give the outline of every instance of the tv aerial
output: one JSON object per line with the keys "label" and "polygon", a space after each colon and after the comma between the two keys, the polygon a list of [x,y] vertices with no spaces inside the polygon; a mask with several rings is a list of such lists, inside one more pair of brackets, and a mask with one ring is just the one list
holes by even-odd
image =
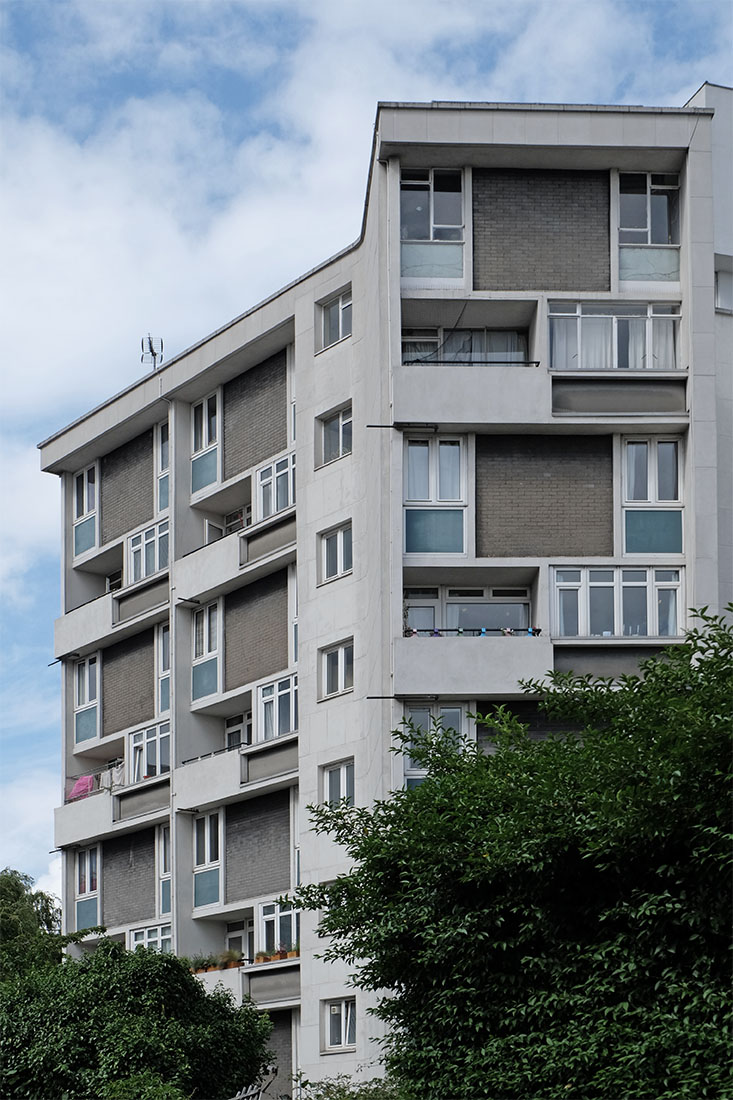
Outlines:
{"label": "tv aerial", "polygon": [[141,339],[141,348],[142,352],[141,359],[141,363],[148,363],[152,362],[154,371],[158,369],[159,364],[163,362],[163,342],[162,338],[153,337],[149,333]]}

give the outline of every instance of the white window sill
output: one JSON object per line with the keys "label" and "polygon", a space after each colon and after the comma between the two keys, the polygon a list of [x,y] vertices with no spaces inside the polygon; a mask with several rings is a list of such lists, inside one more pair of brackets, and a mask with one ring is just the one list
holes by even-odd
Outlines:
{"label": "white window sill", "polygon": [[327,695],[322,696],[316,701],[320,703],[330,701],[353,693],[354,689],[353,686]]}

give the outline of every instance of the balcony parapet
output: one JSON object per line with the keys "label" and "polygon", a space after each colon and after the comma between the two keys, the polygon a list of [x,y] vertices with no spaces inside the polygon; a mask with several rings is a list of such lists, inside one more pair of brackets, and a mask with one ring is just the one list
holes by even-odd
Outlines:
{"label": "balcony parapet", "polygon": [[529,634],[469,636],[411,636],[396,639],[394,647],[394,694],[400,697],[431,695],[468,699],[489,694],[510,696],[521,694],[520,680],[542,678],[553,665],[553,649],[551,639],[545,635]]}

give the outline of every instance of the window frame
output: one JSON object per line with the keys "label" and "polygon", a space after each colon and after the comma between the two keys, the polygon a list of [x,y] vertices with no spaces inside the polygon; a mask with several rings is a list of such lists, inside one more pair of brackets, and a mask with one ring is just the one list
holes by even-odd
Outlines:
{"label": "window frame", "polygon": [[[548,306],[550,370],[557,372],[590,373],[594,372],[627,374],[639,371],[654,373],[680,370],[680,338],[681,304],[668,302],[600,302],[577,300],[550,300]],[[611,324],[611,341],[609,349],[610,367],[584,366],[582,360],[584,344],[583,331],[588,324],[599,319],[608,319]],[[640,367],[629,367],[619,366],[619,322],[644,319],[644,365]],[[555,365],[555,345],[557,338],[554,334],[554,321],[570,322],[574,319],[575,365]],[[652,363],[656,356],[655,323],[666,322],[673,326],[673,344],[675,361],[673,365],[657,367]],[[645,308],[645,313],[634,313],[627,310]],[[591,312],[592,307],[597,307],[598,313]],[[672,307],[675,312],[668,312]]]}
{"label": "window frame", "polygon": [[[450,607],[468,604],[487,605],[492,607],[513,606],[526,607],[527,626],[495,628],[496,634],[534,632],[537,628],[532,626],[532,585],[505,585],[471,586],[463,590],[450,585],[436,585],[423,587],[409,586],[403,589],[404,630],[405,636],[423,635],[426,631],[439,636],[453,636],[459,633],[474,637],[473,630],[479,635],[493,633],[494,628],[451,627],[444,625],[448,620]],[[433,625],[422,627],[410,626],[409,614],[412,609],[429,609],[433,610]]]}
{"label": "window frame", "polygon": [[[325,700],[349,693],[354,690],[354,639],[352,637],[323,648],[319,651],[321,668],[321,699]],[[329,691],[330,670],[334,667],[329,658],[336,654],[335,668],[336,672],[336,688]]]}
{"label": "window frame", "polygon": [[170,486],[170,431],[169,422],[167,419],[156,425],[155,432],[156,480],[156,515],[168,514],[171,499]]}
{"label": "window frame", "polygon": [[[221,410],[222,404],[219,387],[191,404],[191,429],[190,436],[191,458],[191,495],[196,496],[205,492],[210,486],[219,483],[221,476],[219,443],[221,432]],[[214,477],[195,488],[193,481],[195,464],[205,456],[214,453],[216,469]],[[212,432],[212,419],[210,411],[212,401],[215,402]],[[200,409],[201,414],[199,419],[198,414]]]}
{"label": "window frame", "polygon": [[[225,895],[223,878],[224,862],[223,856],[224,846],[224,811],[222,807],[193,816],[192,825],[193,900],[193,909],[200,909],[220,905]],[[196,899],[197,876],[201,876],[214,871],[217,871],[217,895],[215,899],[197,904]],[[199,838],[200,832],[203,838],[203,859],[199,860]],[[203,822],[203,830],[199,829],[199,822]]]}
{"label": "window frame", "polygon": [[172,923],[168,923],[129,930],[128,937],[129,950],[134,951],[139,945],[149,950],[158,951],[162,954],[173,954],[173,942]]}
{"label": "window frame", "polygon": [[[260,949],[270,955],[275,954],[280,950],[296,950],[296,946],[300,941],[300,913],[296,907],[283,905],[277,900],[260,903],[258,928]],[[289,921],[291,928],[291,939],[281,938],[283,921]],[[292,946],[283,948],[279,945],[288,943]]]}
{"label": "window frame", "polygon": [[[684,568],[678,564],[668,565],[656,563],[652,564],[614,566],[601,564],[552,566],[552,634],[554,639],[573,639],[600,638],[632,640],[636,638],[655,639],[678,639],[685,627],[684,593],[685,589]],[[645,613],[647,630],[646,634],[626,632],[624,599],[627,590],[644,588],[645,594]],[[612,591],[611,609],[613,618],[612,630],[591,634],[592,601],[591,592],[600,588]],[[676,633],[660,634],[660,603],[659,594],[662,590],[676,592],[674,605]],[[561,592],[576,591],[575,612],[578,625],[577,633],[560,632],[563,615],[561,605]],[[560,578],[560,574],[579,573],[578,578]],[[611,574],[610,580],[592,574]],[[644,574],[644,580],[633,577],[629,574]],[[676,577],[666,578],[662,574],[676,574]]]}
{"label": "window frame", "polygon": [[[237,748],[250,746],[253,742],[253,722],[252,711],[248,710],[239,714],[224,718],[224,749],[231,750]],[[237,733],[241,734],[238,739],[234,741],[234,737]]]}
{"label": "window frame", "polygon": [[[434,167],[428,168],[410,168],[404,165],[400,172],[400,241],[404,243],[466,243],[466,175],[463,169]],[[460,177],[461,215],[461,222],[437,222],[435,215],[435,173],[456,174]],[[403,219],[402,196],[403,192],[425,191],[428,196],[429,209],[428,218],[429,236],[410,237],[403,234]],[[436,231],[458,230],[460,236],[436,236]],[[424,179],[417,178],[420,174],[424,174]],[[407,179],[410,174],[414,179]]]}
{"label": "window frame", "polygon": [[[635,247],[680,247],[680,217],[681,211],[679,202],[681,191],[679,173],[638,172],[634,171],[619,170],[618,195],[619,193],[618,216],[619,245]],[[676,192],[677,198],[676,240],[654,241],[650,239],[653,232],[652,199],[654,192]],[[646,217],[645,226],[623,226],[622,221],[622,182],[622,176],[644,176],[646,180],[645,201],[645,213]],[[646,233],[647,241],[622,240],[622,233],[640,233]],[[654,176],[676,176],[676,183],[666,183],[654,182]]]}
{"label": "window frame", "polygon": [[[356,996],[346,996],[339,998],[324,1000],[322,1017],[323,1023],[323,1036],[322,1053],[326,1054],[347,1051],[356,1049]],[[331,1020],[334,1015],[339,1015],[339,1042],[332,1042]]]}
{"label": "window frame", "polygon": [[[156,870],[157,890],[156,911],[159,917],[170,917],[172,913],[172,865],[173,861],[172,844],[172,833],[170,823],[165,823],[158,826],[156,830]],[[168,907],[166,909],[166,894]]]}
{"label": "window frame", "polygon": [[[99,534],[97,519],[100,486],[99,475],[99,463],[95,461],[74,473],[71,483],[72,543],[72,553],[74,558],[82,557],[98,547],[98,538]],[[82,549],[77,551],[77,533],[84,525],[88,525],[90,520],[93,520],[93,537],[91,543]],[[79,486],[81,478],[81,501],[79,494]]]}
{"label": "window frame", "polygon": [[[352,521],[350,520],[335,527],[329,529],[318,534],[319,551],[318,555],[319,571],[318,584],[326,584],[353,573],[353,528]],[[329,541],[335,539],[336,557],[336,567],[334,572],[328,573],[329,549]],[[348,556],[345,549],[347,531],[349,536],[348,542],[349,546]],[[348,559],[349,565],[345,565]]]}
{"label": "window frame", "polygon": [[[338,804],[346,801],[346,805],[353,807],[355,803],[355,766],[354,757],[342,760],[324,765],[322,769],[322,786],[323,796],[322,801],[325,803]],[[338,797],[334,799],[331,795],[332,777],[337,776],[338,790]]]}
{"label": "window frame", "polygon": [[[330,296],[319,303],[319,335],[320,345],[319,350],[324,350],[334,346],[352,335],[353,317],[353,305],[351,284],[339,292]],[[330,327],[329,320],[334,309],[337,322],[337,335],[332,339],[333,331]]]}
{"label": "window frame", "polygon": [[[257,517],[258,522],[271,518],[285,511],[294,505],[296,501],[296,455],[294,450],[271,461],[257,469],[255,476],[256,483]],[[285,483],[287,496],[286,503],[278,506],[279,486]],[[265,503],[265,488],[270,486],[270,510],[266,510]]]}
{"label": "window frame", "polygon": [[[101,656],[98,651],[75,661],[73,667],[74,734],[74,741],[75,745],[98,738],[99,734],[101,691]],[[78,737],[79,716],[94,711],[94,733],[82,737]]]}
{"label": "window frame", "polygon": [[[475,735],[475,725],[468,716],[474,708],[467,702],[449,702],[438,700],[430,700],[408,699],[403,702],[403,721],[413,720],[414,712],[425,711],[428,715],[431,724],[426,732],[436,728],[436,721],[443,730],[453,729],[459,740]],[[405,751],[402,757],[402,786],[406,789],[413,789],[421,784],[428,774],[428,770],[411,759],[409,751]],[[460,715],[460,728],[450,725],[445,725],[443,721],[444,713],[449,711],[458,711]],[[419,729],[425,729],[421,726],[415,727]]]}
{"label": "window frame", "polygon": [[[622,512],[620,534],[623,557],[638,557],[644,560],[670,556],[680,558],[685,553],[684,510],[684,453],[682,437],[670,435],[653,436],[640,434],[621,436],[621,446]],[[659,549],[636,550],[628,548],[629,541],[628,520],[631,513],[679,513],[680,542],[679,550]],[[633,444],[646,446],[646,496],[642,498],[632,496],[630,485],[632,478],[630,467],[630,448]],[[676,496],[667,498],[660,495],[660,445],[673,445],[675,449]]]}
{"label": "window frame", "polygon": [[[294,673],[260,685],[257,690],[258,709],[256,733],[257,744],[267,742],[298,732],[298,674]],[[288,698],[288,713],[290,717],[290,730],[280,730],[280,701]],[[272,707],[272,719],[269,724],[267,716],[270,707]],[[267,736],[268,723],[272,730],[271,734]]]}
{"label": "window frame", "polygon": [[[100,921],[101,883],[101,847],[98,843],[78,849],[74,861],[74,902],[75,930],[79,932],[82,928],[98,926]],[[94,901],[95,911],[94,921],[79,920],[79,907]]]}
{"label": "window frame", "polygon": [[[220,600],[215,600],[201,607],[194,609],[191,616],[191,627],[192,631],[191,644],[192,659],[191,664],[191,691],[192,703],[221,691],[221,662],[219,658],[221,647],[221,636],[223,628]],[[195,670],[213,660],[216,660],[216,685],[213,691],[206,691],[198,695],[194,694],[195,678]],[[201,635],[201,653],[197,652],[198,648],[198,627],[199,617],[203,624]],[[212,616],[215,621],[212,628]]]}
{"label": "window frame", "polygon": [[[171,724],[169,720],[155,724],[150,724],[128,734],[129,766],[128,782],[131,786],[153,778],[158,779],[171,773]],[[149,747],[154,746],[154,761],[150,772]],[[167,763],[164,761],[167,754]]]}
{"label": "window frame", "polygon": [[[332,410],[319,417],[319,461],[317,465],[321,467],[329,465],[353,453],[353,419],[352,402],[348,403],[335,410]],[[337,452],[329,457],[326,457],[326,438],[327,426],[336,422],[337,438]]]}
{"label": "window frame", "polygon": [[[465,557],[467,553],[468,473],[467,466],[468,441],[465,436],[450,434],[439,434],[423,435],[410,433],[404,437],[403,452],[403,553],[408,556],[443,554]],[[430,549],[408,550],[408,512],[461,512],[461,549]],[[441,496],[440,450],[442,445],[458,444],[458,470],[459,490],[458,497]],[[427,496],[410,496],[410,447],[416,444],[427,445],[428,451],[427,480]]]}
{"label": "window frame", "polygon": [[[170,519],[163,519],[147,525],[127,537],[126,571],[126,586],[139,583],[167,570],[170,562]],[[152,547],[152,568],[148,572],[148,547]]]}

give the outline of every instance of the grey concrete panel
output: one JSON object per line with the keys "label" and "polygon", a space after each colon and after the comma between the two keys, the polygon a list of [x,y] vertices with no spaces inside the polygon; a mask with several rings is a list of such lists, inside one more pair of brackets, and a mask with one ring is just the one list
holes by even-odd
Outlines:
{"label": "grey concrete panel", "polygon": [[287,445],[287,390],[285,353],[281,352],[224,385],[223,452],[223,471],[225,480],[236,475],[285,449]]}
{"label": "grey concrete panel", "polygon": [[224,614],[225,646],[225,691],[278,672],[288,666],[288,625],[287,570],[281,570],[234,592],[225,597]]}
{"label": "grey concrete panel", "polygon": [[554,666],[556,671],[571,671],[578,675],[590,674],[595,676],[612,677],[624,674],[639,674],[639,663],[662,651],[663,647],[609,647],[581,647],[563,646],[555,648],[555,659]]}
{"label": "grey concrete panel", "polygon": [[267,527],[261,532],[245,538],[246,546],[246,555],[243,560],[249,562],[293,543],[296,539],[296,520],[293,515],[283,522]]}
{"label": "grey concrete panel", "polygon": [[613,496],[611,436],[545,436],[483,435],[476,438],[476,542],[478,557],[503,556],[608,555],[613,553]]}
{"label": "grey concrete panel", "polygon": [[609,174],[602,171],[557,171],[518,169],[473,169],[473,230],[474,288],[482,290],[561,290],[606,291],[610,289],[609,206],[610,201]]}
{"label": "grey concrete panel", "polygon": [[227,903],[255,896],[268,895],[276,896],[290,887],[290,867],[291,853],[289,791],[278,791],[263,797],[226,806],[226,839],[225,846]]}
{"label": "grey concrete panel", "polygon": [[167,579],[117,599],[117,621],[123,621],[167,602],[169,597],[169,588]]}
{"label": "grey concrete panel", "polygon": [[139,832],[109,839],[102,843],[102,875],[103,923],[109,927],[140,921],[147,921],[155,917],[155,850],[153,829],[147,829]]}
{"label": "grey concrete panel", "polygon": [[168,806],[170,802],[170,784],[161,782],[149,787],[123,794],[117,798],[117,811],[115,815],[116,820],[126,820]]}
{"label": "grey concrete panel", "polygon": [[126,533],[151,520],[154,514],[154,486],[153,431],[148,430],[105,456],[101,463],[101,482],[100,491],[102,544],[106,543]]}
{"label": "grey concrete panel", "polygon": [[107,734],[152,720],[155,714],[155,682],[154,639],[153,630],[146,630],[105,649],[102,656],[102,733]]}
{"label": "grey concrete panel", "polygon": [[243,759],[245,766],[245,782],[251,782],[282,774],[298,768],[298,747],[296,741],[292,741],[279,747],[276,742],[272,744],[270,750],[246,755]]}
{"label": "grey concrete panel", "polygon": [[683,413],[687,410],[685,379],[673,380],[626,381],[614,379],[574,380],[554,379],[552,389],[552,413],[594,414],[617,414],[621,415],[644,413],[660,414]]}
{"label": "grey concrete panel", "polygon": [[300,974],[297,965],[290,968],[283,968],[259,974],[253,974],[250,978],[250,995],[256,1003],[264,1003],[277,1000],[295,999],[300,996]]}

